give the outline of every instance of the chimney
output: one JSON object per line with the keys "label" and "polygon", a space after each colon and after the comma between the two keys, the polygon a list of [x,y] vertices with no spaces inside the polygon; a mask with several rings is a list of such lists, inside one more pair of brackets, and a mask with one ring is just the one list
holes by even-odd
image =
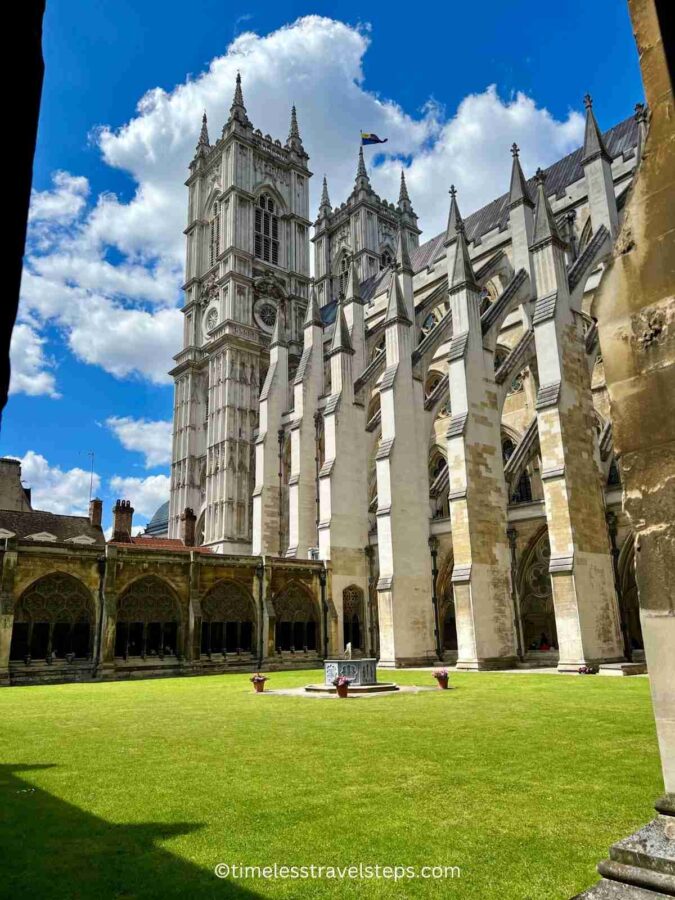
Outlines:
{"label": "chimney", "polygon": [[130,501],[117,499],[113,511],[113,529],[112,540],[122,542],[131,542],[132,521],[134,510],[130,505]]}
{"label": "chimney", "polygon": [[189,508],[185,508],[184,512],[180,515],[180,534],[183,544],[187,547],[195,547],[196,519],[193,509]]}
{"label": "chimney", "polygon": [[102,521],[102,500],[98,498],[94,498],[90,500],[89,507],[89,518],[90,524],[94,527],[101,527]]}

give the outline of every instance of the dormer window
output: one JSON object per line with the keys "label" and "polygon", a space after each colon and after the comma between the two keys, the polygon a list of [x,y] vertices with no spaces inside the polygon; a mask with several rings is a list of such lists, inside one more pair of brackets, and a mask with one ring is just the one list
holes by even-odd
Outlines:
{"label": "dormer window", "polygon": [[254,251],[255,257],[275,265],[279,265],[279,231],[278,218],[274,201],[268,194],[262,194],[255,209],[255,247]]}

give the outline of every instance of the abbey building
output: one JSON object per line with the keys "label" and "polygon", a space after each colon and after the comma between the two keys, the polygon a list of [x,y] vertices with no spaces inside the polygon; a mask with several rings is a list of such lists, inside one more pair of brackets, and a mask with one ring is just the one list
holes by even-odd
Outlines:
{"label": "abbey building", "polygon": [[[188,507],[197,513],[197,540],[215,553],[326,561],[338,624],[338,644],[377,654],[384,665],[417,664],[444,657],[467,669],[555,663],[562,669],[642,658],[633,565],[633,541],[620,512],[620,494],[593,302],[645,139],[646,110],[602,133],[588,97],[584,146],[528,179],[515,144],[509,190],[465,219],[460,211],[461,190],[450,189],[447,230],[424,243],[403,172],[396,204],[377,196],[360,152],[352,192],[334,208],[325,178],[317,218],[310,224],[307,186],[311,175],[294,108],[286,143],[264,135],[248,120],[239,77],[229,117],[215,144],[210,144],[205,120],[189,174],[184,346],[175,358],[175,406],[169,536],[178,537],[180,514]],[[308,264],[313,243],[313,280]]]}

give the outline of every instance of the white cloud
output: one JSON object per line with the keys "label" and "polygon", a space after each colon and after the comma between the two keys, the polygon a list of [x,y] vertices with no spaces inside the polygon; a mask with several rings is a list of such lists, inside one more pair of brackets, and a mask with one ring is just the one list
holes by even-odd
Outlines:
{"label": "white cloud", "polygon": [[10,394],[17,394],[22,393],[30,396],[47,395],[56,398],[60,396],[56,390],[54,373],[50,370],[52,363],[45,357],[44,346],[46,342],[28,322],[21,322],[16,325],[12,334],[11,345],[11,355],[12,365],[10,385]]}
{"label": "white cloud", "polygon": [[[33,508],[61,514],[87,515],[90,489],[91,472],[78,467],[65,471],[57,466],[51,466],[44,456],[29,450],[21,460],[22,480],[32,490],[31,501]],[[101,482],[99,475],[94,472],[92,486],[94,495],[98,492]]]}
{"label": "white cloud", "polygon": [[89,190],[88,180],[82,176],[74,176],[64,171],[56,171],[52,177],[54,188],[50,190],[32,192],[30,207],[30,218],[33,222],[55,220],[63,224],[76,218],[84,209]]}
{"label": "white cloud", "polygon": [[128,450],[144,453],[146,468],[169,464],[171,458],[171,443],[172,421],[150,421],[143,419],[134,419],[130,417],[111,417],[106,420],[106,425],[111,429],[122,444]]}
{"label": "white cloud", "polygon": [[265,36],[244,32],[201,74],[168,91],[155,87],[140,98],[135,115],[118,129],[103,125],[92,134],[106,163],[129,174],[137,189],[129,202],[107,192],[85,209],[86,181],[61,172],[55,176],[54,191],[35,193],[22,310],[61,326],[74,355],[119,377],[135,375],[166,384],[172,357],[180,348],[181,318],[177,305],[183,272],[187,166],[194,153],[203,108],[207,110],[212,142],[218,137],[231,102],[236,70],[242,73],[245,101],[253,125],[285,140],[291,103],[297,106],[301,132],[313,172],[311,207],[316,212],[322,173],[327,173],[332,203],[341,203],[352,189],[361,126],[389,138],[387,145],[365,149],[370,159],[384,149],[384,163],[371,170],[374,187],[389,200],[397,200],[401,157],[406,159],[409,190],[426,240],[442,230],[447,214],[447,188],[452,181],[457,185],[464,216],[507,189],[511,158],[508,147],[516,140],[527,172],[550,163],[582,141],[582,118],[573,111],[561,122],[522,93],[505,100],[488,84],[483,92],[469,95],[450,116],[431,99],[415,116],[367,88],[361,65],[371,39],[368,29],[317,16],[308,16]]}
{"label": "white cloud", "polygon": [[169,497],[170,483],[169,477],[165,475],[152,475],[143,479],[134,477],[113,476],[110,480],[111,491],[117,498],[130,500],[135,512],[146,518],[150,518],[161,504],[165,503]]}

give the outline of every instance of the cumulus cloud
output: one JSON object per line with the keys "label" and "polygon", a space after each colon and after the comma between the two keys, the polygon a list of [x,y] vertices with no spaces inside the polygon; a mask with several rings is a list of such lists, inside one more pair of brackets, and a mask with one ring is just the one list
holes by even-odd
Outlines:
{"label": "cumulus cloud", "polygon": [[60,396],[56,390],[54,374],[52,370],[52,362],[45,356],[44,347],[46,340],[27,322],[19,322],[13,332],[11,342],[11,353],[12,365],[10,385],[10,394],[18,394],[22,393],[30,396],[47,395],[56,398]]}
{"label": "cumulus cloud", "polygon": [[136,419],[129,417],[111,417],[106,420],[106,424],[114,433],[125,449],[142,453],[145,457],[146,468],[169,464],[171,457],[171,443],[172,421],[150,421],[143,419]]}
{"label": "cumulus cloud", "polygon": [[95,495],[98,491],[102,481],[95,471],[92,478],[91,472],[78,467],[63,471],[59,466],[51,466],[45,457],[29,449],[21,460],[22,480],[31,490],[32,504],[33,508],[60,514],[87,515],[90,487],[90,482]]}
{"label": "cumulus cloud", "polygon": [[92,135],[107,165],[127,172],[137,187],[129,202],[107,192],[86,206],[86,180],[57,172],[52,190],[35,193],[22,311],[59,324],[74,355],[119,377],[137,375],[158,383],[167,382],[172,355],[180,348],[181,316],[177,308],[183,271],[186,192],[183,184],[198,135],[202,110],[207,109],[212,142],[218,137],[231,102],[236,70],[241,70],[248,113],[255,126],[283,140],[287,135],[291,103],[297,106],[301,132],[314,172],[310,207],[316,212],[322,174],[327,173],[332,202],[341,203],[352,189],[361,126],[389,138],[387,145],[366,149],[374,187],[389,200],[397,200],[401,160],[405,160],[409,190],[426,240],[442,229],[447,213],[446,185],[457,184],[464,216],[507,189],[510,164],[509,145],[517,140],[527,174],[574,148],[581,141],[583,121],[576,111],[559,121],[524,93],[503,99],[487,82],[484,91],[464,98],[456,110],[447,112],[432,99],[413,115],[391,99],[383,98],[366,85],[361,64],[372,37],[368,30],[319,16],[308,16],[266,35],[243,32],[200,74],[169,91],[154,87],[140,99],[134,116],[120,127],[101,126]]}
{"label": "cumulus cloud", "polygon": [[135,512],[148,519],[153,515],[157,508],[169,499],[170,479],[165,475],[160,474],[149,476],[143,479],[134,477],[113,476],[110,480],[111,492],[120,499],[129,499]]}

